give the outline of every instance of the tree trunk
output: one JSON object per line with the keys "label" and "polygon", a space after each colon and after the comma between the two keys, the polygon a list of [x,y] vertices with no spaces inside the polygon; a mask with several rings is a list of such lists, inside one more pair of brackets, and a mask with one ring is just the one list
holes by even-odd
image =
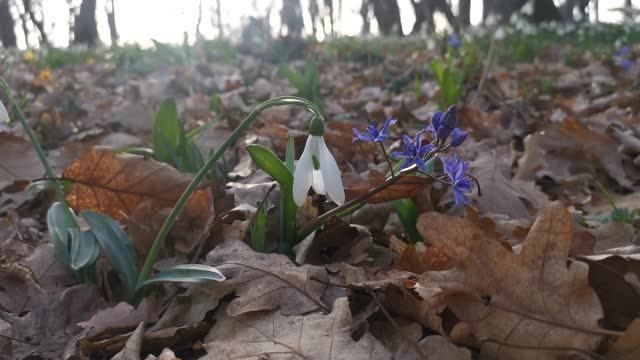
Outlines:
{"label": "tree trunk", "polygon": [[454,30],[454,32],[459,33],[459,26],[455,17],[449,5],[446,0],[438,0],[434,2],[437,10],[438,9],[443,12],[449,23],[452,27]]}
{"label": "tree trunk", "polygon": [[0,42],[4,48],[12,48],[16,47],[17,43],[15,31],[15,22],[11,14],[9,4],[9,0],[0,0]]}
{"label": "tree trunk", "polygon": [[44,29],[44,19],[38,19],[34,11],[31,0],[23,0],[23,4],[26,14],[28,14],[29,18],[39,32],[41,45],[47,47],[49,46],[49,43],[47,35]]}
{"label": "tree trunk", "polygon": [[471,4],[471,0],[459,0],[458,15],[458,21],[459,25],[463,28],[467,28],[471,25],[470,20]]}
{"label": "tree trunk", "polygon": [[96,0],[82,0],[79,15],[75,17],[74,36],[74,44],[83,44],[92,47],[96,47],[98,40],[97,26],[96,19]]}
{"label": "tree trunk", "polygon": [[363,35],[368,35],[370,32],[370,26],[369,9],[370,1],[368,0],[363,0],[361,5],[360,12],[360,17],[361,15],[363,26],[362,24],[361,33]]}
{"label": "tree trunk", "polygon": [[116,25],[115,18],[115,7],[114,0],[110,0],[110,5],[111,9],[106,9],[108,23],[110,32],[111,46],[113,47],[117,47],[118,45],[119,36]]}
{"label": "tree trunk", "polygon": [[533,21],[537,23],[545,22],[550,21],[559,21],[563,19],[558,8],[554,4],[553,0],[531,0],[534,1]]}
{"label": "tree trunk", "polygon": [[624,17],[625,21],[631,21],[633,20],[633,16],[631,11],[633,7],[632,0],[625,0],[625,6],[624,6],[627,11],[625,13]]}
{"label": "tree trunk", "polygon": [[397,34],[401,36],[403,35],[401,25],[399,9],[396,0],[372,0],[373,5],[374,15],[377,21],[380,33],[386,36],[390,35],[395,30]]}
{"label": "tree trunk", "polygon": [[325,4],[325,6],[329,9],[330,27],[331,31],[330,29],[331,38],[335,38],[334,27],[334,11],[333,0],[324,0]]}
{"label": "tree trunk", "polygon": [[319,17],[319,11],[318,0],[310,0],[309,3],[309,12],[311,19],[312,35],[315,40],[317,37],[317,21]]}
{"label": "tree trunk", "polygon": [[301,38],[304,24],[303,25],[302,10],[300,0],[282,0],[281,17],[281,26],[280,35],[283,36],[283,28],[286,28],[287,32],[287,37]]}

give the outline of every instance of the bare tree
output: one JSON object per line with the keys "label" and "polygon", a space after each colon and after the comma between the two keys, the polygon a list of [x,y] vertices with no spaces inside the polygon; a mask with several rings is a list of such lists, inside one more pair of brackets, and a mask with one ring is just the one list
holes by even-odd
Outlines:
{"label": "bare tree", "polygon": [[[28,15],[30,20],[39,32],[40,40],[41,45],[47,47],[49,46],[48,38],[44,28],[44,18],[38,18],[34,10],[34,5],[31,0],[23,0],[23,6],[26,14]],[[39,2],[35,4],[36,5],[40,6]]]}
{"label": "bare tree", "polygon": [[199,1],[198,12],[198,16],[196,26],[195,37],[196,35],[196,42],[200,41],[204,38],[201,32],[202,14],[202,0]]}
{"label": "bare tree", "polygon": [[110,33],[111,47],[117,47],[119,38],[119,36],[116,25],[115,16],[115,7],[114,0],[110,0],[110,7],[106,7],[105,12],[106,10],[107,19],[109,27]]}
{"label": "bare tree", "polygon": [[459,32],[459,27],[458,22],[446,0],[412,0],[412,3],[416,17],[416,21],[412,30],[412,34],[418,33],[421,31],[423,24],[426,24],[428,33],[435,31],[435,26],[433,18],[435,11],[439,11],[443,13],[447,19],[447,20],[456,33]]}
{"label": "bare tree", "polygon": [[370,33],[370,19],[369,15],[370,5],[370,1],[368,0],[363,0],[361,5],[360,12],[360,17],[361,15],[363,26],[362,24],[361,33],[362,35],[366,35]]}
{"label": "bare tree", "polygon": [[282,0],[282,7],[280,13],[281,17],[281,21],[280,36],[283,36],[283,31],[285,27],[288,37],[300,38],[302,35],[303,25],[302,10],[300,0]]}
{"label": "bare tree", "polygon": [[401,36],[403,35],[401,25],[399,8],[396,0],[372,0],[373,10],[378,26],[380,33],[388,36],[394,31]]}
{"label": "bare tree", "polygon": [[309,12],[311,19],[312,35],[314,39],[317,37],[317,21],[319,17],[319,11],[318,0],[309,0]]}
{"label": "bare tree", "polygon": [[470,25],[471,0],[459,0],[458,9],[458,22],[460,27],[465,28],[469,27]]}
{"label": "bare tree", "polygon": [[80,8],[80,13],[75,17],[74,36],[74,44],[84,44],[88,46],[93,47],[97,45],[98,39],[96,16],[96,0],[82,0]]}
{"label": "bare tree", "polygon": [[16,47],[17,43],[15,31],[15,22],[10,11],[9,0],[0,0],[0,42],[4,48],[11,48]]}

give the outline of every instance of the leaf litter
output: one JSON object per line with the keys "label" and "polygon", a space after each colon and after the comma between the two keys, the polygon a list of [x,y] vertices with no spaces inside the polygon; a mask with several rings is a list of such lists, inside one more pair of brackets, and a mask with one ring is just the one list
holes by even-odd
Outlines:
{"label": "leaf litter", "polygon": [[[218,359],[234,358],[317,359],[535,359],[580,358],[635,359],[640,348],[638,325],[640,284],[638,219],[622,222],[612,218],[611,198],[619,209],[638,210],[640,142],[637,101],[640,95],[628,76],[603,61],[588,57],[583,65],[544,63],[498,66],[486,75],[482,93],[473,84],[459,111],[461,126],[471,134],[468,144],[456,150],[471,160],[471,171],[479,180],[483,196],[474,195],[465,210],[452,208],[448,190],[425,177],[409,177],[368,200],[368,205],[341,220],[333,220],[317,231],[297,263],[282,255],[257,253],[250,248],[248,227],[254,211],[273,182],[247,158],[243,145],[257,142],[269,146],[283,159],[288,136],[293,134],[298,158],[305,142],[305,113],[289,107],[265,112],[244,138],[227,152],[216,168],[222,182],[201,184],[174,227],[158,267],[195,260],[216,267],[228,278],[224,283],[158,286],[135,308],[114,298],[112,269],[101,260],[95,285],[82,285],[56,258],[43,214],[52,200],[47,190],[30,197],[21,193],[31,181],[44,178],[44,170],[20,129],[13,122],[0,128],[0,221],[10,229],[0,245],[0,352],[13,358]],[[131,235],[138,253],[145,255],[170,209],[193,177],[147,157],[119,152],[126,147],[149,144],[153,113],[167,96],[174,96],[186,129],[194,129],[216,116],[220,119],[195,139],[204,157],[217,148],[258,101],[294,91],[287,80],[277,75],[277,66],[247,54],[238,54],[244,60],[232,65],[215,62],[173,65],[130,76],[113,76],[113,63],[71,65],[42,74],[16,63],[15,71],[3,72],[14,91],[25,98],[24,110],[30,120],[38,123],[38,133],[57,172],[71,184],[67,198],[76,212],[90,209],[113,216]],[[343,171],[348,200],[379,184],[390,169],[371,143],[352,143],[351,129],[394,115],[400,128],[391,130],[390,139],[399,140],[402,129],[413,135],[437,109],[438,86],[421,72],[415,61],[440,56],[425,48],[408,54],[386,53],[384,62],[367,64],[335,58],[319,45],[316,51],[328,121],[326,140]],[[421,211],[416,227],[423,240],[413,244],[387,201],[411,196]],[[330,208],[316,195],[298,211],[299,222],[307,222]],[[268,211],[270,245],[279,236],[277,196],[270,196]],[[526,87],[542,78],[549,78],[551,93]],[[415,76],[418,92],[412,81],[398,87],[389,79]],[[220,106],[212,106],[211,93],[216,95]],[[388,150],[399,150],[398,140]]]}

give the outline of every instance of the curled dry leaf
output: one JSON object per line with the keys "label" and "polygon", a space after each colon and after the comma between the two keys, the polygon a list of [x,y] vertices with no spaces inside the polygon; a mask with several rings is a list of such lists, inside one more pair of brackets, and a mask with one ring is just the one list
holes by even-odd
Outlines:
{"label": "curled dry leaf", "polygon": [[[405,176],[397,182],[363,201],[366,204],[377,204],[387,202],[393,200],[411,197],[434,182],[433,178],[416,176]],[[349,201],[368,192],[371,189],[385,182],[385,175],[378,171],[370,170],[368,174],[368,180],[358,175],[346,175],[342,178],[345,189],[346,201]]]}
{"label": "curled dry leaf", "polygon": [[[122,223],[129,222],[137,250],[141,253],[147,253],[158,231],[169,211],[192,180],[192,176],[180,173],[169,165],[139,156],[128,154],[116,154],[112,149],[101,147],[94,147],[68,166],[61,176],[73,183],[72,191],[66,195],[71,207],[77,212],[84,210],[91,210],[108,215]],[[177,239],[180,252],[188,252],[192,250],[200,236],[197,232],[208,224],[213,214],[211,193],[209,189],[198,189],[192,194],[170,237]]]}
{"label": "curled dry leaf", "polygon": [[517,255],[495,241],[480,241],[478,231],[464,225],[464,220],[433,212],[422,214],[418,220],[418,229],[424,239],[437,246],[448,247],[453,255],[460,260],[455,268],[439,272],[428,272],[419,277],[419,291],[425,299],[435,305],[448,307],[460,321],[467,322],[476,338],[483,341],[481,351],[489,358],[512,359],[530,359],[553,358],[571,353],[556,348],[573,349],[589,352],[595,350],[601,338],[597,322],[604,316],[600,302],[588,281],[588,265],[580,261],[573,261],[567,258],[573,229],[571,216],[564,206],[557,202],[543,208],[524,242],[521,254]]}
{"label": "curled dry leaf", "polygon": [[144,333],[144,322],[140,322],[140,323],[134,331],[130,336],[122,350],[114,356],[113,356],[111,360],[140,360],[140,355],[142,340],[142,336]]}
{"label": "curled dry leaf", "polygon": [[376,360],[391,359],[391,355],[381,342],[368,332],[356,343],[350,335],[352,320],[348,299],[343,297],[336,300],[333,305],[333,311],[326,315],[319,312],[297,316],[286,316],[276,311],[246,313],[241,315],[230,315],[224,307],[218,310],[217,322],[205,338],[204,346],[208,353],[202,360],[243,359],[261,359],[265,358],[286,359]]}
{"label": "curled dry leaf", "polygon": [[230,303],[227,309],[230,316],[236,316],[248,312],[279,309],[283,315],[299,315],[318,309],[329,310],[320,299],[325,289],[325,285],[311,279],[316,278],[323,282],[327,282],[328,277],[325,269],[320,267],[307,265],[298,268],[285,255],[255,253],[246,243],[238,241],[227,241],[217,247],[206,256],[206,264],[218,268],[225,276],[227,280],[223,282],[201,285],[203,290],[215,298],[220,298],[235,291],[236,297]]}
{"label": "curled dry leaf", "polygon": [[618,339],[614,344],[607,354],[606,359],[609,360],[632,360],[640,358],[640,319],[636,319],[626,330],[623,336]]}

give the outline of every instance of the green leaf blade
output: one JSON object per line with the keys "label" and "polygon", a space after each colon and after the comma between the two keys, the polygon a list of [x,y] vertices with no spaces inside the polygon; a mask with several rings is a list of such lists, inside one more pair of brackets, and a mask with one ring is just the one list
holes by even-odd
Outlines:
{"label": "green leaf blade", "polygon": [[146,280],[139,284],[136,290],[138,292],[145,287],[149,285],[165,282],[182,282],[201,283],[215,281],[223,281],[226,279],[224,275],[215,268],[207,265],[197,264],[185,264],[183,265],[177,265],[166,270],[157,273],[147,280]]}
{"label": "green leaf blade", "polygon": [[100,251],[99,245],[94,235],[91,231],[80,231],[80,229],[74,228],[69,228],[68,230],[71,240],[71,263],[70,265],[73,270],[79,270],[93,263],[99,255]]}
{"label": "green leaf blade", "polygon": [[290,187],[293,183],[293,176],[291,171],[285,165],[270,149],[258,144],[247,145],[246,148],[253,161],[257,164],[257,166],[268,174],[283,187]]}
{"label": "green leaf blade", "polygon": [[89,225],[97,241],[104,251],[104,253],[123,283],[128,298],[132,298],[135,291],[138,274],[136,253],[132,243],[116,221],[105,215],[87,210],[80,212],[80,215]]}
{"label": "green leaf blade", "polygon": [[180,140],[180,136],[182,128],[180,122],[175,99],[171,97],[163,101],[156,116],[152,131],[152,138],[154,154],[157,160],[168,163],[174,160],[171,154],[176,152]]}

